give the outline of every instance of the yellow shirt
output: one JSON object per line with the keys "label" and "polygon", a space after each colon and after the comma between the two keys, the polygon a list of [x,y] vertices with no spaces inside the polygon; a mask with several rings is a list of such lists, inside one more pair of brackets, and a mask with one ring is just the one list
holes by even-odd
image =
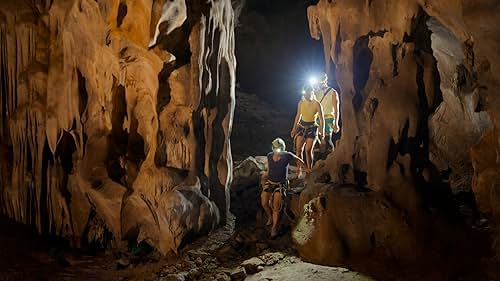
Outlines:
{"label": "yellow shirt", "polygon": [[306,122],[313,122],[317,119],[318,115],[318,112],[315,101],[311,101],[303,100],[300,105],[300,113],[302,114],[302,118],[301,119]]}

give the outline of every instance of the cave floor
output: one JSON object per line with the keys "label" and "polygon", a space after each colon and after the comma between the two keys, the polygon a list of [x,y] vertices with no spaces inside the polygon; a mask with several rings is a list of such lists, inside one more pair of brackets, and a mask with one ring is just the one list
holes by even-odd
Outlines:
{"label": "cave floor", "polygon": [[319,266],[303,262],[297,258],[291,246],[290,230],[285,227],[281,236],[274,240],[268,239],[268,229],[255,223],[240,226],[235,231],[234,220],[224,227],[217,230],[208,237],[200,239],[182,249],[178,255],[160,256],[154,252],[145,255],[133,254],[126,250],[115,250],[91,255],[72,250],[59,241],[38,236],[23,226],[2,217],[0,221],[1,230],[0,235],[0,280],[149,280],[161,281],[174,280],[326,280],[363,281],[372,279],[344,268]]}
{"label": "cave floor", "polygon": [[[292,246],[289,227],[283,227],[282,235],[273,241],[268,238],[269,233],[263,224],[253,221],[236,226],[233,218],[225,227],[217,230],[208,237],[201,238],[183,248],[177,255],[161,256],[155,252],[142,252],[135,249],[135,253],[123,246],[105,252],[79,251],[70,248],[67,241],[51,237],[41,237],[31,228],[14,222],[0,216],[0,281],[7,280],[157,280],[242,280],[247,276],[247,280],[341,280],[350,281],[373,280],[345,268],[320,266],[302,262],[297,256]],[[232,138],[234,159],[238,161],[252,155],[266,155],[270,143],[277,135],[290,142],[288,135],[293,117],[291,113],[276,108],[252,94],[237,93],[238,105],[235,112],[235,121]]]}

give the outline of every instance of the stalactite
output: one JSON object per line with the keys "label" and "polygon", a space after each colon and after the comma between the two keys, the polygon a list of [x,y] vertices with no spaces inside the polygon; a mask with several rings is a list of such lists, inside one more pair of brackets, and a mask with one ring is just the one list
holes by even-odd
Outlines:
{"label": "stalactite", "polygon": [[10,129],[12,144],[14,151],[14,166],[12,176],[12,186],[5,187],[4,191],[9,193],[14,192],[18,196],[5,196],[4,198],[8,200],[12,200],[9,205],[13,207],[8,210],[9,214],[18,221],[29,224],[33,222],[41,232],[41,216],[44,214],[40,211],[42,168],[42,155],[44,143],[44,117],[43,113],[39,107],[29,107],[17,112],[18,116],[10,121]]}
{"label": "stalactite", "polygon": [[8,126],[7,121],[8,123],[8,83],[7,85],[8,79],[7,70],[8,66],[7,55],[7,26],[3,23],[0,27],[0,81],[1,85],[0,92],[1,93],[0,100],[0,111],[1,109],[0,118],[0,136],[3,140],[7,135],[6,131]]}
{"label": "stalactite", "polygon": [[48,206],[48,222],[49,232],[59,236],[67,238],[71,237],[72,233],[69,210],[66,198],[60,192],[66,188],[63,184],[63,171],[60,161],[56,159],[51,161],[50,161],[47,172],[47,199],[46,206]]}
{"label": "stalactite", "polygon": [[[164,251],[177,250],[187,233],[207,234],[226,215],[231,166],[229,139],[234,101],[235,64],[233,11],[229,0],[204,2],[180,0],[173,4],[165,0],[145,1],[126,1],[121,4],[103,1],[81,0],[70,2],[62,0],[35,0],[30,2],[32,7],[20,6],[6,22],[0,23],[0,110],[0,144],[12,150],[12,163],[2,159],[0,169],[12,171],[9,180],[0,179],[0,211],[22,223],[35,225],[40,233],[50,233],[69,238],[75,246],[87,245],[93,240],[105,248],[111,232],[114,239],[146,240]],[[171,100],[167,105],[158,106],[158,92],[167,82],[171,87]],[[187,15],[177,14],[179,20],[164,33],[162,21],[186,7]],[[185,228],[173,236],[165,236],[168,220]],[[173,205],[181,212],[178,217],[161,221],[153,218],[168,217]],[[166,46],[178,43],[184,53],[171,54]],[[183,220],[193,221],[202,208],[203,218],[196,226]],[[206,178],[210,179],[212,191],[211,202],[205,195],[208,182]],[[124,98],[123,105],[115,102],[119,87]],[[204,112],[205,124],[198,123],[196,111]],[[23,12],[32,16],[27,23],[19,21]],[[122,171],[110,175],[110,171],[118,162]],[[159,76],[166,63],[173,69]],[[166,156],[164,160],[154,162],[158,152]],[[206,171],[197,169],[198,161],[207,166]],[[176,190],[188,187],[194,192],[180,193]],[[204,179],[195,186],[190,185],[199,177]],[[197,28],[201,23],[206,27],[201,34]],[[206,132],[201,138],[197,130]],[[180,34],[181,39],[169,40]],[[147,48],[152,40],[156,45]],[[113,147],[118,143],[123,147]]]}

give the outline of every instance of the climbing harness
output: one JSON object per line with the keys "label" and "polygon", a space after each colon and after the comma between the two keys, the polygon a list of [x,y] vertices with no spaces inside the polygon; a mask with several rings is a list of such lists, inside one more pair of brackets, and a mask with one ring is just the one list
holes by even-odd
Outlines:
{"label": "climbing harness", "polygon": [[302,136],[305,138],[316,138],[317,136],[317,131],[318,127],[319,127],[315,121],[311,122],[306,122],[302,120],[298,123],[299,128],[297,129],[297,133],[294,139],[294,142],[297,136]]}
{"label": "climbing harness", "polygon": [[288,180],[284,182],[273,182],[269,180],[265,180],[263,188],[263,192],[267,192],[271,193],[271,195],[268,203],[272,210],[272,203],[274,200],[274,194],[278,192],[282,193],[282,200],[281,200],[279,209],[276,211],[280,212],[283,211],[283,212],[291,222],[295,223],[295,219],[291,217],[288,211],[286,201],[288,188],[289,186],[289,182]]}
{"label": "climbing harness", "polygon": [[263,191],[267,192],[272,193],[271,199],[272,197],[273,199],[274,193],[279,192],[284,196],[282,197],[286,197],[286,192],[288,188],[289,183],[288,180],[284,182],[275,182],[268,180],[266,180],[263,187]]}

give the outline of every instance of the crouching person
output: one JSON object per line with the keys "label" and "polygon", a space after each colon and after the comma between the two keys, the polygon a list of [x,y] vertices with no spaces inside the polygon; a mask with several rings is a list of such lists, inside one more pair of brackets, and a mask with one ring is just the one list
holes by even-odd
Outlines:
{"label": "crouching person", "polygon": [[272,143],[272,151],[267,155],[268,161],[268,169],[264,176],[266,178],[261,181],[262,183],[261,203],[268,217],[267,226],[272,225],[271,232],[271,237],[274,238],[278,235],[280,215],[283,207],[283,201],[288,189],[288,168],[293,159],[301,167],[306,170],[306,164],[299,158],[292,153],[286,151],[286,146],[284,141],[280,138],[276,138]]}

